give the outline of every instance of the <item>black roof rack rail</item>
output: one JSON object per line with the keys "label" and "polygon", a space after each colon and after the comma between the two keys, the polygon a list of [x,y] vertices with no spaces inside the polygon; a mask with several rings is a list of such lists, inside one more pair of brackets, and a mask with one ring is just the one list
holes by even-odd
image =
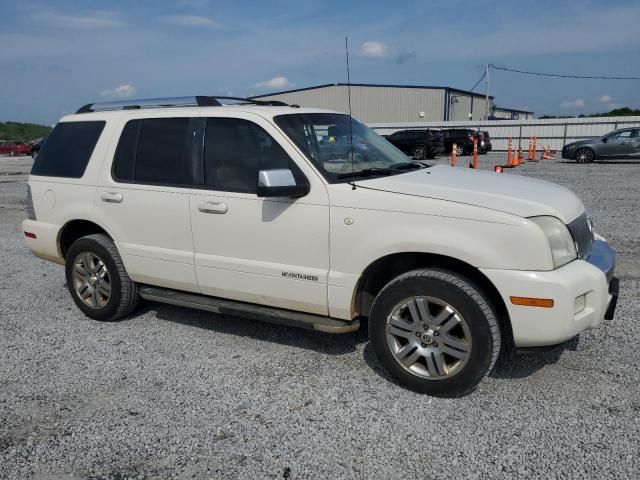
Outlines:
{"label": "black roof rack rail", "polygon": [[86,104],[76,111],[77,114],[101,111],[123,110],[172,107],[209,106],[224,106],[220,100],[237,102],[240,104],[248,104],[264,106],[290,106],[284,102],[272,100],[257,100],[239,97],[219,96],[195,96],[191,97],[184,97],[162,98],[92,103]]}

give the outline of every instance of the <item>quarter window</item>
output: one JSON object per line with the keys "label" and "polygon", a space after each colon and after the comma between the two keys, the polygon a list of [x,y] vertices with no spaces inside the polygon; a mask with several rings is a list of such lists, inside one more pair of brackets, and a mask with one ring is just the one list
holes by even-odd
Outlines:
{"label": "quarter window", "polygon": [[34,163],[30,174],[34,175],[74,178],[82,177],[95,147],[105,125],[105,121],[86,121],[82,122],[66,122],[58,123],[44,143]]}

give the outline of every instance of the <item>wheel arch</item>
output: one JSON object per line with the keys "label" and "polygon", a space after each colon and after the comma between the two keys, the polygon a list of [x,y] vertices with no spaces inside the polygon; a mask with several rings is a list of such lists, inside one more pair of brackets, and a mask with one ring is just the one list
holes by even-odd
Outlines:
{"label": "wheel arch", "polygon": [[85,219],[74,219],[65,223],[60,229],[58,235],[57,244],[59,252],[62,258],[65,259],[69,248],[77,239],[88,235],[100,233],[107,235],[115,243],[113,236],[103,227],[94,221]]}
{"label": "wheel arch", "polygon": [[374,261],[365,269],[356,286],[353,297],[353,309],[356,314],[362,317],[368,317],[374,300],[383,287],[396,277],[409,271],[424,268],[438,268],[462,275],[479,287],[494,307],[498,318],[503,335],[507,335],[512,338],[512,331],[508,311],[505,303],[497,288],[479,269],[464,261],[444,255],[421,252],[406,252],[389,254]]}

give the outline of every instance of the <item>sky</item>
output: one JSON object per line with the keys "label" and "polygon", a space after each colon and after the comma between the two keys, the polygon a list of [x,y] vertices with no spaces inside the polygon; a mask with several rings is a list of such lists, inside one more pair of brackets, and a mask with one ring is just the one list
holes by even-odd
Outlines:
{"label": "sky", "polygon": [[[223,95],[244,96],[346,81],[344,38],[349,37],[352,83],[428,85],[448,86],[468,90],[480,79],[487,63],[523,70],[580,75],[640,76],[640,1],[550,0],[487,1],[451,0],[444,1],[248,0],[222,1],[209,0],[59,0],[0,0],[0,119],[50,124],[84,104],[97,101],[196,95]],[[499,106],[535,111],[536,116],[602,112],[621,106],[640,108],[640,81],[618,81],[551,79],[491,71],[491,92]],[[484,93],[483,82],[476,89]]]}

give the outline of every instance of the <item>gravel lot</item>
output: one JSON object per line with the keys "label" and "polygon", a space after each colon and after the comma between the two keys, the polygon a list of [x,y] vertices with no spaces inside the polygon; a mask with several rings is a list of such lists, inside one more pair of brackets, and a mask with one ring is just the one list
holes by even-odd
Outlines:
{"label": "gravel lot", "polygon": [[[368,346],[366,332],[337,337],[157,304],[144,303],[131,319],[111,324],[96,323],[82,316],[66,291],[63,268],[32,257],[23,242],[20,223],[24,216],[25,182],[31,159],[0,156],[0,478],[285,478],[566,478],[639,478],[640,419],[639,283],[640,279],[640,163],[578,165],[560,161],[530,164],[510,172],[550,180],[570,187],[582,197],[600,233],[610,240],[619,254],[621,296],[615,320],[552,353],[516,356],[511,365],[498,368],[472,395],[451,401],[412,394],[391,381],[381,369]],[[505,154],[481,156],[481,168],[491,168]]]}

